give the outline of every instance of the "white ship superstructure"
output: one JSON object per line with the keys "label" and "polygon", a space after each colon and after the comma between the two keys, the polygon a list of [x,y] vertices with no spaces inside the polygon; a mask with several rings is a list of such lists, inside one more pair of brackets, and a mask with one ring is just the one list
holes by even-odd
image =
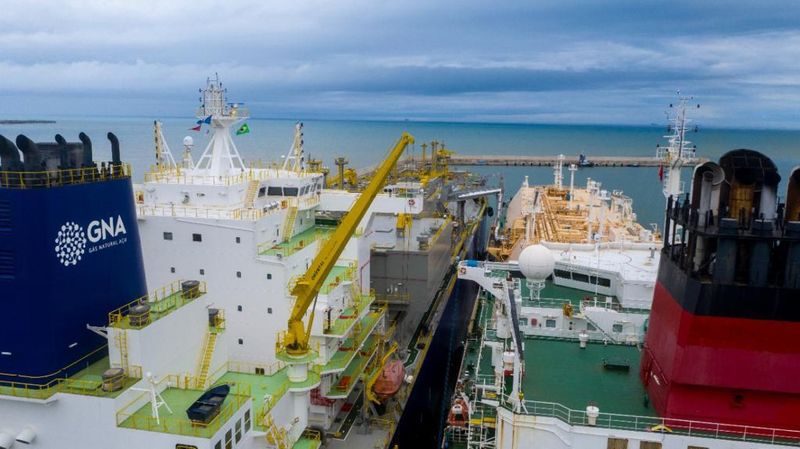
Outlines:
{"label": "white ship superstructure", "polygon": [[[443,306],[431,303],[442,280],[478,221],[465,222],[447,213],[425,213],[424,205],[442,188],[442,179],[390,184],[369,203],[351,235],[347,236],[302,321],[309,324],[307,349],[300,355],[289,353],[287,326],[296,301],[297,282],[305,282],[322,249],[357,204],[360,193],[324,189],[323,175],[304,168],[302,124],[297,124],[291,149],[280,166],[256,167],[243,161],[230,134],[249,117],[245,107],[227,102],[220,80],[211,78],[202,93],[197,119],[211,128],[208,145],[198,159],[193,158],[193,139],[186,137],[182,154],[176,158],[167,146],[160,123],[155,123],[156,165],[133,190],[138,228],[141,237],[146,279],[154,292],[108,313],[108,322],[86,323],[85,332],[96,332],[108,341],[91,360],[74,362],[86,368],[72,377],[37,387],[20,382],[0,386],[0,449],[33,437],[40,448],[106,447],[111,448],[152,447],[177,448],[317,448],[328,435],[330,447],[370,447],[387,445],[428,348],[410,340],[425,310],[431,309],[424,327],[434,329]],[[381,256],[380,279],[371,277],[373,252]],[[396,158],[412,138],[406,134],[390,153]],[[467,217],[483,216],[477,201],[467,206]],[[406,286],[407,273],[394,272],[398,266],[418,277]],[[425,291],[425,298],[409,297],[410,291]],[[396,341],[416,348],[412,355]],[[372,388],[383,381],[383,389],[377,394]]]}

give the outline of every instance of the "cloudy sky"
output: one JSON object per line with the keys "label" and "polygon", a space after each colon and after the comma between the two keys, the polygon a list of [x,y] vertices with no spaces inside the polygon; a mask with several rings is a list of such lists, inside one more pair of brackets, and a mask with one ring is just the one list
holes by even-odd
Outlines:
{"label": "cloudy sky", "polygon": [[800,1],[687,1],[651,2],[639,0],[598,2],[561,0],[525,1],[417,0],[255,1],[168,0],[3,0],[0,24],[0,117],[100,115],[187,116],[197,102],[197,90],[208,75],[218,72],[229,89],[230,100],[248,102],[254,117],[331,118],[559,123],[662,124],[664,107],[678,90],[695,96],[702,105],[700,118],[706,125],[800,128]]}

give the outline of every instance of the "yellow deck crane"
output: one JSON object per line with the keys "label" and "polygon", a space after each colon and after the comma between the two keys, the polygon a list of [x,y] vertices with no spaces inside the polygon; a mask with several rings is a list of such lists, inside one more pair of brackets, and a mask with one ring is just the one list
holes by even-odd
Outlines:
{"label": "yellow deck crane", "polygon": [[282,342],[286,354],[293,358],[303,358],[309,354],[309,339],[314,316],[313,308],[306,327],[303,323],[303,317],[316,298],[325,280],[374,199],[381,190],[388,176],[407,146],[414,143],[413,137],[405,131],[385,159],[374,173],[371,181],[357,199],[350,210],[344,217],[339,225],[322,247],[305,273],[299,277],[290,292],[296,299],[288,321],[288,328]]}

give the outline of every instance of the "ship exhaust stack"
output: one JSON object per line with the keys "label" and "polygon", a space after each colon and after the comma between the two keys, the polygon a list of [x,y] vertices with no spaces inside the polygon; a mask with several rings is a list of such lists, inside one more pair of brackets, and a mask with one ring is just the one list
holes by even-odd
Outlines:
{"label": "ship exhaust stack", "polygon": [[676,238],[664,242],[640,367],[640,376],[659,415],[669,419],[695,419],[698,415],[709,421],[754,426],[800,429],[800,389],[796,383],[800,372],[800,354],[796,342],[800,327],[800,308],[797,303],[800,285],[800,168],[790,175],[786,204],[778,204],[778,188],[781,178],[774,162],[758,151],[738,148],[723,155],[718,164],[706,163],[695,169],[691,198],[667,199],[666,229]]}
{"label": "ship exhaust stack", "polygon": [[17,146],[23,154],[24,158],[24,169],[27,171],[42,171],[42,158],[41,153],[38,147],[34,142],[24,135],[18,135],[16,141]]}
{"label": "ship exhaust stack", "polygon": [[55,139],[59,147],[58,149],[59,159],[59,169],[66,169],[70,168],[69,151],[69,147],[67,142],[64,137],[60,134],[56,134]]}
{"label": "ship exhaust stack", "polygon": [[121,163],[120,152],[120,148],[119,141],[116,135],[111,132],[108,132],[107,137],[111,144],[112,164],[115,166],[119,166]]}
{"label": "ship exhaust stack", "polygon": [[82,167],[95,167],[96,165],[93,160],[93,156],[92,143],[90,138],[83,132],[79,133],[79,138],[83,145],[83,150]]}
{"label": "ship exhaust stack", "polygon": [[20,171],[22,168],[22,164],[19,152],[15,144],[5,137],[0,134],[0,167],[4,171]]}

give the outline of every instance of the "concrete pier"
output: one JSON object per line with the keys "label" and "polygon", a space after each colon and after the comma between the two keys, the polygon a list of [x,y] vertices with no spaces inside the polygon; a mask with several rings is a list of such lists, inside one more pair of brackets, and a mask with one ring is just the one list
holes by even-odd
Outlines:
{"label": "concrete pier", "polygon": [[[448,165],[456,166],[555,166],[558,162],[558,156],[492,155],[467,155],[460,154],[449,157]],[[662,164],[662,160],[655,157],[617,156],[592,156],[587,158],[589,166],[602,167],[657,167]],[[565,168],[570,164],[578,164],[580,159],[576,156],[565,156],[563,161]],[[708,160],[704,158],[695,158],[684,165],[693,166],[701,164]]]}

